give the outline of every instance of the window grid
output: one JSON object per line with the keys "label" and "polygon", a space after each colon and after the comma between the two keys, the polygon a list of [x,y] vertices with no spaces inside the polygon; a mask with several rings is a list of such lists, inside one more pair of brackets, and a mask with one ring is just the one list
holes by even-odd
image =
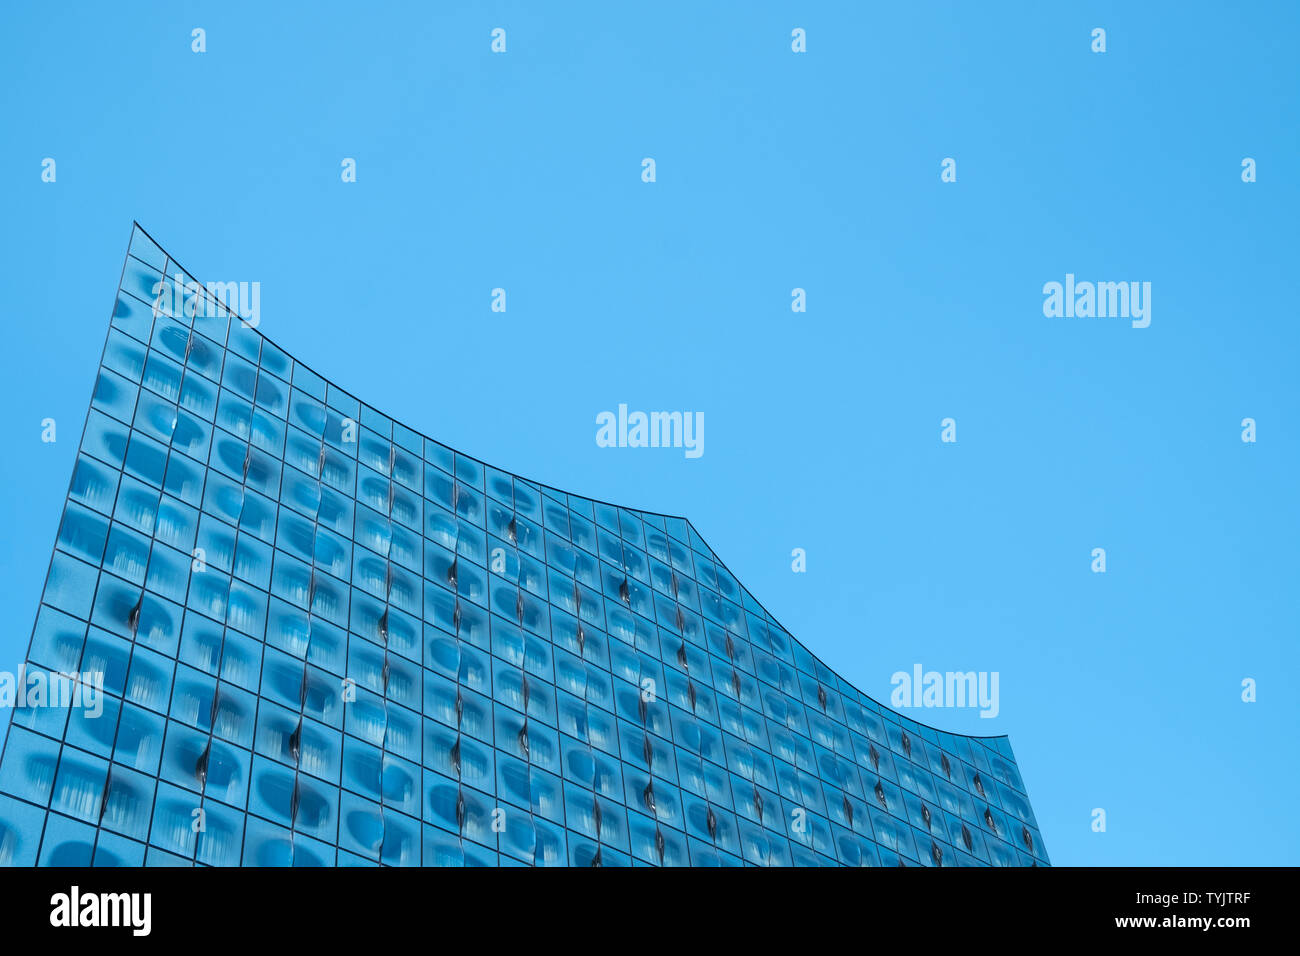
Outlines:
{"label": "window grid", "polygon": [[[87,750],[72,721],[17,710],[0,769],[0,862],[434,864],[958,864],[1047,865],[1046,854],[1006,738],[955,737],[915,723],[860,694],[790,636],[732,576],[687,521],[591,501],[496,470],[413,432],[341,391],[232,317],[176,316],[154,309],[145,288],[182,269],[136,227],[29,655],[33,665],[54,668],[41,626],[64,617],[83,630],[76,663],[86,664],[94,634],[130,641],[121,695],[105,690],[105,708],[117,708],[105,756]],[[193,558],[159,537],[164,506],[191,518],[190,548],[227,536],[230,567],[187,572],[182,597],[165,594],[168,555],[182,568]],[[152,786],[143,834],[106,813],[116,782],[139,778]],[[119,740],[127,714],[160,727],[155,769],[122,751]],[[132,700],[137,658],[145,674],[156,656],[170,664],[165,711]],[[190,800],[219,826],[178,843],[190,816],[166,816],[167,799]],[[113,544],[148,536],[140,584],[126,578]],[[236,671],[245,645],[256,644],[257,684],[252,689],[227,681],[227,647]],[[138,490],[157,496],[147,535],[123,521]],[[114,489],[108,511],[76,490],[83,467]],[[189,648],[202,627],[220,633],[210,674]],[[353,681],[356,701],[308,710],[313,691],[340,690]],[[174,415],[161,464],[149,470],[162,443],[145,407]],[[95,577],[88,604],[64,593],[64,573]],[[126,621],[111,619],[108,586],[138,597]],[[215,573],[226,590],[218,612],[195,588]],[[273,752],[276,717],[297,718],[294,733]],[[296,709],[287,702],[286,674],[302,664]],[[307,736],[334,759],[303,766]],[[308,580],[305,607],[286,583],[304,567]],[[306,623],[301,657],[292,651],[291,615]],[[231,621],[236,598],[255,607],[257,619]],[[238,488],[239,514],[222,513],[220,494]],[[75,799],[95,818],[61,812],[55,801]],[[152,640],[154,606],[168,624],[160,646]],[[180,759],[187,740],[204,748],[195,767]],[[317,599],[320,587],[339,597],[332,617]],[[99,762],[105,765],[101,794],[88,796]],[[197,471],[198,492],[186,499],[186,468]],[[242,474],[222,457],[243,448]],[[322,565],[322,541],[343,553]],[[207,719],[195,710],[211,685]],[[310,528],[293,550],[293,526]],[[327,500],[338,520],[322,522]]]}

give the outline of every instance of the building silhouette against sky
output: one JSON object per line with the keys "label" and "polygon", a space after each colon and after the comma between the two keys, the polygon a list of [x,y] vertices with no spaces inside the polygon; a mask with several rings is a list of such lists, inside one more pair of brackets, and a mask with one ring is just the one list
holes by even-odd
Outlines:
{"label": "building silhouette against sky", "polygon": [[56,865],[1047,865],[1048,859],[1007,738],[948,735],[907,719],[856,691],[793,639],[728,572],[687,520],[581,499],[489,467],[387,418],[296,361],[216,300],[238,291],[187,294],[192,278],[136,226],[40,607],[0,766],[0,863]]}

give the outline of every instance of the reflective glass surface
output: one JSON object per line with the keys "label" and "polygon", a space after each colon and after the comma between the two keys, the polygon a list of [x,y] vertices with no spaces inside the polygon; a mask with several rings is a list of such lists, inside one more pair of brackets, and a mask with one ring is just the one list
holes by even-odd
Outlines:
{"label": "reflective glass surface", "polygon": [[160,293],[184,271],[139,228],[134,232],[29,651],[26,675],[78,674],[103,683],[95,708],[82,697],[19,701],[0,764],[0,863],[12,865],[1047,865],[1048,859],[1008,740],[950,735],[911,721],[856,691],[789,635],[729,572],[686,520],[580,498],[492,468],[391,420],[302,365],[205,295],[194,310]]}

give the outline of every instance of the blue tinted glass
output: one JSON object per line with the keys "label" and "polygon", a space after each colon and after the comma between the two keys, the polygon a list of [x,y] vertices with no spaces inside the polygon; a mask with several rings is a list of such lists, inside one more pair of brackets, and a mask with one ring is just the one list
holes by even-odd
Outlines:
{"label": "blue tinted glass", "polygon": [[138,228],[113,314],[23,674],[0,694],[15,712],[0,766],[0,865],[449,866],[1027,865],[1049,861],[1023,782],[1006,738],[970,739],[928,729],[859,694],[770,618],[685,519],[638,512],[537,485],[452,450],[362,403],[225,313],[154,312],[154,287],[179,268]]}

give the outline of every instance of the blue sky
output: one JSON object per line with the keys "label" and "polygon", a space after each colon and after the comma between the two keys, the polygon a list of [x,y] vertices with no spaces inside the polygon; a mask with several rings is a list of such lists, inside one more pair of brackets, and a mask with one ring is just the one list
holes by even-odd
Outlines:
{"label": "blue sky", "polygon": [[[795,636],[868,694],[887,700],[895,670],[999,671],[1002,712],[992,721],[962,709],[905,712],[948,731],[1009,735],[1056,864],[1296,864],[1297,858],[1298,599],[1296,225],[1300,213],[1296,6],[1277,2],[1241,10],[1208,4],[654,3],[313,4],[311,12],[229,2],[4,6],[0,52],[7,78],[0,180],[6,348],[0,352],[0,404],[7,412],[9,448],[0,461],[0,594],[11,624],[0,635],[0,669],[15,670],[26,650],[133,218],[199,277],[261,282],[261,330],[285,349],[390,415],[490,463],[580,494],[688,517],[731,569]],[[597,447],[595,416],[618,407],[704,412],[706,453]],[[1042,286],[1065,278],[1152,283],[1151,324],[1044,317]],[[357,183],[340,182],[342,158],[357,159]],[[790,52],[793,28],[807,30],[807,54]],[[489,51],[494,27],[507,30],[507,53]],[[59,441],[39,441],[45,417],[57,419]],[[791,572],[791,549],[807,550],[807,573]],[[794,287],[807,289],[807,313],[790,311]],[[1258,681],[1258,702],[1241,702],[1242,679]],[[1107,30],[1107,52],[1090,51],[1092,28]],[[939,181],[944,157],[957,160],[957,182]],[[191,52],[192,28],[206,29],[207,53]],[[1242,183],[1242,158],[1256,159],[1258,182]],[[957,443],[939,441],[945,417],[957,420]],[[1090,572],[1095,547],[1107,549],[1107,573]],[[1257,420],[1257,443],[1240,441],[1244,417]],[[657,182],[641,182],[642,158],[655,158]],[[41,182],[43,158],[56,159],[57,182]],[[507,289],[507,312],[489,310],[496,287]],[[1107,833],[1089,828],[1096,807],[1107,810]]]}

